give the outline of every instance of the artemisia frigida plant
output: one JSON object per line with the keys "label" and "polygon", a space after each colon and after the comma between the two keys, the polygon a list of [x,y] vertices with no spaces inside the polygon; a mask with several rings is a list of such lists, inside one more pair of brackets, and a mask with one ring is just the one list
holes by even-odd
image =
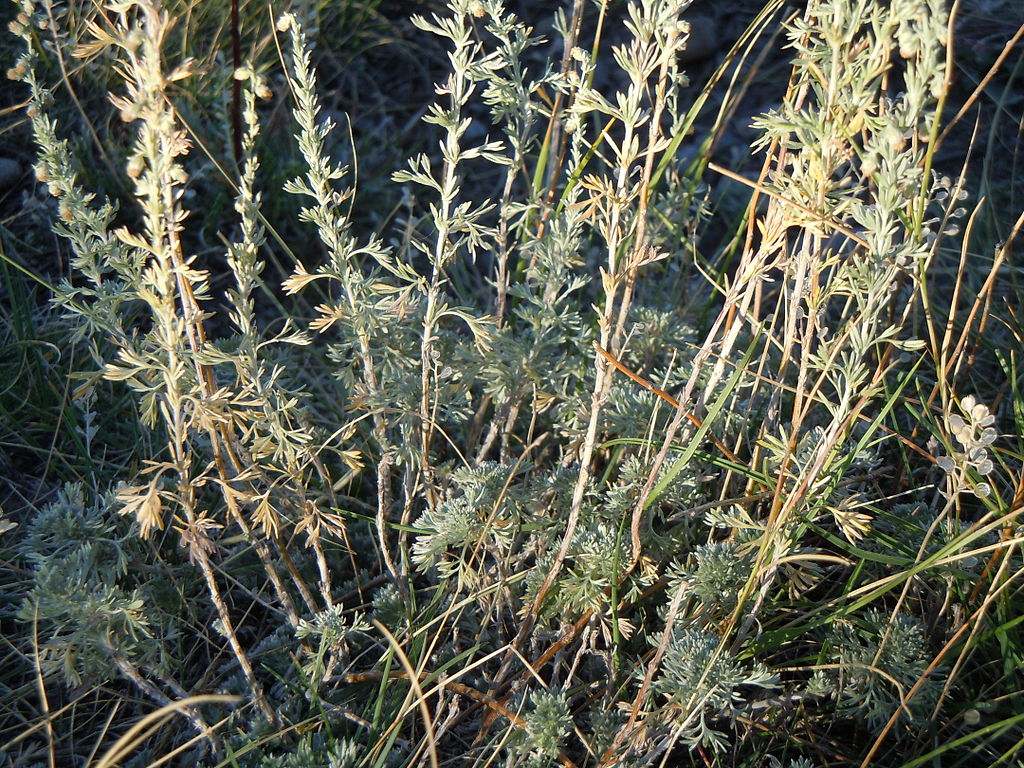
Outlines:
{"label": "artemisia frigida plant", "polygon": [[[172,6],[149,0],[108,2],[74,53],[111,67],[122,80],[111,101],[133,137],[124,157],[135,208],[122,214],[82,186],[36,66],[54,5],[21,0],[13,30],[26,46],[11,75],[29,87],[28,112],[39,148],[35,175],[55,198],[55,229],[70,250],[71,273],[55,294],[94,366],[75,394],[86,411],[102,378],[129,388],[158,449],[104,488],[69,487],[36,519],[21,548],[34,576],[18,617],[38,626],[40,671],[69,681],[121,679],[158,704],[179,701],[204,764],[269,766],[471,765],[834,764],[863,759],[894,765],[954,740],[947,727],[984,682],[953,649],[1013,582],[1012,463],[994,450],[997,417],[974,396],[957,397],[946,338],[931,307],[944,293],[930,282],[962,211],[963,185],[931,171],[940,104],[947,81],[947,11],[937,0],[811,0],[784,24],[793,73],[781,102],[756,120],[761,173],[754,180],[677,152],[708,93],[690,93],[678,59],[689,37],[685,0],[577,3],[555,17],[562,59],[536,69],[543,40],[497,0],[457,0],[413,25],[447,47],[449,69],[424,117],[428,148],[395,173],[403,216],[392,232],[360,233],[352,170],[336,160],[344,136],[322,112],[303,15],[282,14],[273,31],[285,73],[278,81],[257,61],[232,72],[244,85],[243,163],[234,182],[236,221],[223,223],[228,290],[216,296],[190,245],[190,174],[208,166],[175,103],[179,87],[199,76],[190,60],[171,60]],[[281,190],[297,202],[298,222],[317,235],[300,248],[268,237],[260,175],[260,102],[276,83],[289,98],[303,170]],[[698,243],[716,199],[707,182],[724,175],[746,183],[752,198],[729,252],[699,255]],[[295,258],[284,285],[267,285],[266,254]],[[616,17],[625,41],[607,51],[601,34]],[[198,693],[234,693],[240,706],[189,700]],[[156,556],[172,576],[126,566]],[[175,616],[161,588],[195,602]],[[947,741],[914,741],[923,722]],[[267,323],[264,294],[284,315]],[[193,646],[215,664],[190,663]]]}

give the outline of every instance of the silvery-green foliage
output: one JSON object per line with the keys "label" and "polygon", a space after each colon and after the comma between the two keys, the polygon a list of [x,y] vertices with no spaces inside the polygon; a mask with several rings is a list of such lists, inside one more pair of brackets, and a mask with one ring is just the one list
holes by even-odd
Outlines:
{"label": "silvery-green foliage", "polygon": [[[612,119],[614,132],[602,135],[608,152],[606,167],[583,178],[579,185],[586,188],[587,197],[574,205],[582,205],[593,232],[601,239],[608,258],[602,269],[603,296],[599,329],[602,343],[608,344],[618,298],[623,302],[619,314],[628,314],[631,288],[627,287],[623,296],[619,296],[620,284],[630,284],[636,269],[643,264],[635,259],[652,243],[629,241],[646,227],[646,192],[637,172],[645,154],[648,161],[668,146],[653,123],[659,121],[666,103],[672,103],[671,94],[685,83],[677,67],[677,55],[686,45],[688,26],[680,17],[689,0],[644,0],[628,4],[625,25],[631,36],[625,44],[612,47],[612,56],[628,84],[610,99],[592,87],[593,62],[585,51],[576,47],[571,54],[575,65],[569,69],[565,87],[573,94],[566,126],[572,137],[571,152],[574,159],[581,156],[586,125],[593,117],[598,125]],[[669,255],[654,249],[646,251],[655,262]],[[654,75],[665,75],[653,88]],[[640,138],[647,130],[646,142]]]}
{"label": "silvery-green foliage", "polygon": [[[314,434],[301,405],[308,395],[286,368],[294,359],[293,346],[306,346],[310,341],[306,333],[298,330],[289,318],[282,329],[268,338],[258,324],[254,294],[261,284],[265,264],[260,257],[266,238],[261,216],[262,194],[256,187],[260,165],[256,147],[260,127],[256,104],[258,96],[266,87],[263,79],[246,66],[234,75],[247,84],[243,94],[245,132],[242,143],[244,163],[234,208],[240,217],[239,239],[230,244],[226,258],[236,285],[226,292],[230,303],[229,316],[236,334],[218,346],[219,355],[211,355],[211,359],[233,367],[240,396],[248,399],[253,407],[236,411],[240,443],[246,448],[249,458],[266,474],[254,493],[257,500],[254,519],[267,534],[276,535],[282,525],[280,510],[292,506],[301,506],[314,456]],[[344,456],[348,463],[357,463],[357,454]]]}
{"label": "silvery-green foliage", "polygon": [[[607,391],[608,402],[601,410],[600,425],[603,433],[618,436],[641,437],[652,432],[656,434],[662,432],[674,414],[674,410],[667,404],[624,376],[617,376]],[[666,368],[657,367],[642,371],[645,378],[649,377],[653,384],[664,391],[677,393],[686,383],[690,375],[682,363]]]}
{"label": "silvery-green foliage", "polygon": [[19,619],[37,626],[41,667],[45,675],[60,675],[71,685],[102,682],[118,677],[118,658],[153,664],[159,656],[144,598],[128,574],[128,559],[139,555],[129,531],[110,515],[115,502],[112,493],[89,501],[82,485],[67,485],[28,525],[18,551],[31,566],[31,583],[18,611]]}
{"label": "silvery-green foliage", "polygon": [[350,652],[350,640],[352,636],[366,633],[372,627],[360,612],[353,612],[340,605],[333,605],[315,614],[311,619],[301,619],[295,630],[295,637],[304,643],[302,670],[307,680],[312,684],[317,684],[338,663],[347,660]]}
{"label": "silvery-green foliage", "polygon": [[[621,363],[660,389],[671,393],[680,391],[692,374],[690,349],[696,336],[679,309],[640,304],[632,308],[630,334],[621,355]],[[638,438],[645,437],[652,432],[651,420],[657,414],[658,420],[653,431],[657,435],[674,414],[671,407],[626,377],[616,374],[605,393],[606,400],[601,407],[599,426],[601,433],[612,436]],[[594,369],[586,370],[586,379],[576,395],[555,407],[560,428],[571,435],[585,432],[592,404],[590,394],[594,385]]]}
{"label": "silvery-green foliage", "polygon": [[800,511],[809,521],[816,522],[829,515],[849,540],[858,540],[870,525],[870,516],[853,508],[861,506],[860,485],[843,484],[844,479],[864,474],[879,463],[875,450],[871,446],[859,448],[853,438],[835,447],[822,458],[822,446],[828,445],[828,434],[824,427],[815,425],[803,434],[795,447],[787,445],[783,431],[778,438],[773,435],[763,435],[761,442],[765,449],[764,462],[768,472],[777,473],[785,466],[782,483],[787,487],[794,490],[805,476],[813,476],[819,463],[826,468],[817,473],[817,479],[810,485],[805,504],[800,505]]}
{"label": "silvery-green foliage", "polygon": [[525,764],[531,768],[544,768],[553,764],[561,752],[566,738],[571,731],[572,721],[569,715],[567,696],[563,691],[541,689],[531,693],[523,717],[526,726],[510,746],[510,754],[517,757],[527,756]]}
{"label": "silvery-green foliage", "polygon": [[[631,549],[628,535],[622,533],[622,527],[615,522],[592,522],[577,531],[569,551],[568,562],[557,584],[554,598],[559,610],[575,616],[588,609],[599,613],[609,611],[610,588],[620,581],[626,564],[630,562]],[[624,593],[629,593],[630,582],[621,585]]]}
{"label": "silvery-green foliage", "polygon": [[[681,153],[669,158],[655,203],[657,213],[648,224],[646,238],[659,250],[679,255],[658,265],[659,279],[650,281],[651,285],[645,287],[645,301],[656,307],[673,306],[679,302],[680,296],[688,297],[688,291],[694,287],[683,282],[682,272],[698,251],[703,230],[714,214],[710,200],[711,188],[694,175],[690,159]],[[692,321],[679,318],[682,328],[690,328]],[[685,114],[668,108],[666,112],[678,118]],[[670,97],[678,99],[684,91],[671,90]]]}
{"label": "silvery-green foliage", "polygon": [[[310,200],[311,204],[301,209],[300,218],[313,224],[328,256],[310,273],[301,262],[285,283],[286,292],[296,293],[323,279],[330,299],[316,306],[317,318],[310,323],[310,330],[341,337],[329,346],[329,358],[338,365],[335,374],[343,384],[352,407],[375,414],[373,433],[379,450],[390,454],[394,441],[404,449],[391,455],[401,462],[412,462],[418,454],[412,435],[417,426],[411,419],[421,396],[416,363],[418,338],[409,322],[423,311],[418,301],[419,276],[375,235],[361,244],[351,229],[351,188],[342,186],[350,170],[332,161],[328,142],[337,136],[331,119],[321,119],[315,69],[311,65],[309,42],[295,17],[287,14],[278,21],[278,28],[290,34],[290,81],[297,100],[292,114],[300,129],[296,139],[307,167],[303,176],[290,180],[284,190]],[[405,415],[390,431],[379,415],[386,408]]]}
{"label": "silvery-green foliage", "polygon": [[907,699],[911,688],[917,684],[925,672],[930,660],[923,627],[919,621],[903,613],[890,615],[871,608],[863,616],[836,623],[831,630],[825,644],[829,666],[816,670],[808,686],[809,693],[833,695],[843,712],[857,717],[876,730],[884,726],[897,709],[902,709],[911,715],[902,721],[909,726],[928,719],[943,684],[943,669],[932,669],[918,687],[912,700]]}
{"label": "silvery-green foliage", "polygon": [[568,212],[553,219],[544,238],[525,242],[520,254],[527,263],[523,279],[508,287],[509,296],[516,301],[509,324],[497,331],[493,343],[493,354],[487,355],[482,377],[485,391],[507,408],[535,391],[547,397],[562,398],[573,391],[580,375],[578,361],[589,340],[591,331],[583,321],[581,306],[582,290],[589,282],[577,272],[581,265],[582,230],[580,218]]}
{"label": "silvery-green foliage", "polygon": [[525,62],[529,50],[545,42],[495,0],[475,6],[475,11],[485,19],[484,30],[495,39],[493,51],[469,64],[468,75],[472,81],[483,85],[479,100],[490,109],[492,123],[504,133],[511,154],[500,162],[507,165],[504,187],[497,212],[498,222],[495,233],[496,259],[496,310],[500,322],[506,311],[505,301],[508,288],[507,258],[513,252],[515,237],[527,234],[530,216],[536,215],[538,202],[527,197],[521,200],[515,175],[526,172],[527,153],[536,146],[535,123],[545,114],[545,105],[536,97],[541,88],[560,86],[560,77],[550,69],[540,72],[530,72]]}
{"label": "silvery-green foliage", "polygon": [[[594,753],[603,756],[612,747],[616,735],[625,722],[625,715],[620,711],[596,707],[590,710],[588,733],[590,737],[589,744]],[[617,765],[626,765],[622,761]]]}
{"label": "silvery-green foliage", "polygon": [[236,763],[242,768],[355,768],[366,749],[357,741],[349,737],[331,738],[322,734],[303,734],[294,748],[279,754],[268,754],[261,749],[249,750],[242,750]]}
{"label": "silvery-green foliage", "polygon": [[688,561],[671,565],[668,570],[670,594],[675,594],[677,590],[699,601],[700,614],[729,612],[734,608],[739,591],[750,575],[751,559],[740,552],[734,541],[710,543],[696,547]]}
{"label": "silvery-green foliage", "polygon": [[[801,224],[805,232],[781,263],[794,294],[790,332],[807,318],[806,339],[813,351],[806,360],[828,383],[823,402],[834,425],[849,424],[847,414],[881,392],[882,378],[875,375],[870,361],[888,347],[908,351],[920,348],[920,343],[905,340],[902,326],[909,304],[890,317],[892,290],[903,275],[913,279],[929,254],[927,233],[921,228],[919,215],[934,192],[923,186],[924,146],[908,137],[928,132],[935,92],[942,79],[942,69],[934,66],[941,57],[946,15],[939,3],[901,5],[901,12],[863,0],[811,4],[805,16],[794,21],[790,33],[799,85],[809,94],[800,105],[788,100],[756,122],[762,133],[758,148],[780,140],[788,148],[787,170],[772,174],[772,183],[784,197],[805,207],[801,210],[789,205],[782,214],[788,222]],[[907,91],[894,95],[882,87],[892,77],[898,53]],[[853,132],[863,132],[866,138],[860,147],[851,139]],[[824,446],[846,436],[830,433]],[[820,255],[812,264],[806,257],[810,251]]]}
{"label": "silvery-green foliage", "polygon": [[[485,222],[495,205],[489,200],[477,202],[460,197],[466,163],[478,158],[500,165],[507,164],[506,148],[501,141],[487,141],[467,147],[462,143],[472,120],[463,112],[474,92],[473,70],[485,57],[473,38],[471,19],[474,10],[470,3],[460,0],[451,4],[452,16],[433,15],[431,20],[416,15],[411,19],[418,28],[447,40],[453,48],[449,55],[452,70],[445,82],[438,86],[439,101],[430,106],[424,120],[442,129],[441,162],[438,168],[427,154],[422,154],[412,159],[407,170],[395,173],[395,180],[421,186],[431,198],[429,219],[434,230],[429,237],[411,239],[410,246],[424,255],[430,263],[430,279],[419,284],[424,306],[421,342],[421,419],[426,420],[435,397],[429,389],[435,374],[434,338],[439,323],[447,317],[467,323],[477,344],[486,344],[490,335],[486,320],[469,308],[449,305],[444,289],[448,269],[460,255],[473,256],[493,242],[496,230]],[[430,434],[426,424],[420,428]]]}
{"label": "silvery-green foliage", "polygon": [[[581,512],[581,521],[567,552],[568,557],[562,573],[551,589],[551,597],[543,611],[544,616],[574,615],[590,609],[604,620],[609,618],[611,587],[616,584],[619,599],[636,599],[653,580],[651,574],[637,568],[627,573],[627,565],[633,561],[633,547],[629,530],[629,521],[642,488],[650,476],[650,463],[631,455],[621,463],[619,475],[614,484],[598,492],[592,485],[586,493]],[[662,557],[690,543],[689,527],[670,524],[665,520],[701,499],[706,479],[701,462],[694,462],[673,477],[659,499],[665,513],[652,514],[652,523],[644,531],[645,553],[652,557]],[[546,575],[559,544],[557,536],[546,540],[547,549],[539,555],[538,564],[526,577],[526,594],[535,594]],[[555,506],[566,501],[561,494],[551,503]],[[550,530],[560,533],[563,527],[557,522]],[[620,621],[621,627],[629,631],[629,624]]]}
{"label": "silvery-green foliage", "polygon": [[538,88],[557,80],[557,76],[549,72],[540,73],[532,79],[524,63],[524,55],[532,48],[542,43],[543,39],[532,34],[532,30],[505,9],[500,1],[490,0],[481,4],[480,9],[485,20],[484,29],[496,39],[495,49],[485,56],[472,62],[468,70],[472,81],[484,84],[479,98],[490,110],[492,122],[502,129],[520,164],[533,136],[532,128],[540,113],[540,104],[534,99]]}
{"label": "silvery-green foliage", "polygon": [[[468,308],[452,305],[444,293],[445,271],[460,252],[480,250],[492,232],[480,219],[493,208],[488,202],[477,207],[455,203],[461,187],[457,170],[463,162],[482,156],[501,163],[499,142],[465,150],[459,143],[469,124],[458,115],[473,91],[467,71],[476,56],[465,19],[468,7],[453,19],[436,17],[434,23],[418,18],[417,25],[451,40],[457,48],[451,59],[455,69],[443,91],[451,95],[451,105],[435,104],[426,120],[447,130],[440,182],[434,179],[431,159],[424,154],[411,161],[409,170],[396,174],[396,180],[422,185],[442,199],[438,205],[430,203],[436,231],[429,237],[412,237],[405,247],[424,251],[425,243],[436,242],[438,248],[430,254],[432,274],[428,281],[411,267],[413,253],[402,253],[399,259],[374,236],[361,246],[352,234],[347,204],[352,191],[335,188],[349,171],[328,159],[327,142],[332,135],[330,121],[320,121],[315,77],[305,37],[294,17],[284,16],[278,26],[290,32],[292,44],[293,87],[298,97],[295,116],[300,126],[299,147],[310,168],[304,178],[292,181],[285,190],[312,198],[316,204],[303,210],[302,217],[315,224],[330,258],[312,274],[300,267],[285,285],[292,292],[324,277],[339,288],[339,297],[316,307],[320,316],[310,327],[322,333],[334,328],[342,338],[331,346],[330,356],[338,365],[337,374],[349,391],[352,406],[375,415],[375,438],[398,463],[408,465],[422,461],[422,443],[414,437],[428,428],[424,423],[435,419],[443,424],[466,417],[466,398],[480,364],[478,351],[490,338],[489,322]],[[472,344],[440,323],[456,323],[470,330]],[[400,416],[385,424],[378,415],[385,411]]]}
{"label": "silvery-green foliage", "polygon": [[[660,717],[689,746],[705,745],[719,752],[727,747],[725,734],[715,728],[716,720],[729,721],[737,708],[749,700],[744,688],[770,689],[778,687],[778,676],[758,661],[748,665],[738,660],[723,645],[720,637],[708,631],[676,628],[668,644],[660,671],[654,682],[655,690],[668,700],[660,705]],[[658,644],[653,637],[650,642]]]}
{"label": "silvery-green foliage", "polygon": [[316,614],[310,620],[302,619],[295,631],[296,637],[302,640],[312,639],[326,649],[331,650],[340,650],[346,643],[349,634],[369,631],[370,626],[358,612],[353,614],[340,606],[334,605]]}
{"label": "silvery-green foliage", "polygon": [[352,739],[344,738],[333,740],[328,746],[327,753],[328,760],[326,768],[355,768],[357,762],[363,751],[358,742]]}
{"label": "silvery-green foliage", "polygon": [[[375,237],[360,247],[351,231],[351,221],[345,206],[352,194],[352,189],[337,189],[337,183],[347,177],[349,169],[332,161],[327,150],[327,140],[331,137],[334,126],[330,119],[321,119],[316,76],[311,64],[309,46],[305,35],[294,16],[284,15],[278,23],[278,29],[290,35],[290,81],[297,100],[293,115],[300,129],[296,139],[308,167],[304,175],[285,184],[285,191],[310,199],[311,205],[301,210],[300,218],[315,225],[318,234],[328,251],[329,260],[313,275],[300,271],[288,282],[289,287],[296,290],[321,277],[332,279],[340,283],[345,291],[338,311],[352,308],[365,292],[373,297],[375,288],[370,280],[355,269],[353,259],[361,256],[368,257],[381,268],[400,278],[411,279],[415,276],[400,264],[389,258],[389,250]],[[369,318],[350,316],[347,322],[357,324]],[[331,319],[331,313],[324,311],[325,322]]]}
{"label": "silvery-green foliage", "polygon": [[69,244],[71,276],[59,282],[53,300],[73,320],[70,342],[83,341],[95,364],[105,364],[111,356],[104,343],[104,337],[124,338],[132,314],[133,288],[140,279],[144,263],[139,253],[129,248],[114,235],[112,227],[118,208],[107,200],[100,200],[80,184],[68,141],[59,137],[57,123],[47,112],[53,102],[53,93],[35,76],[39,55],[34,51],[32,33],[39,24],[47,22],[45,9],[37,9],[34,0],[24,0],[18,4],[25,21],[11,28],[25,40],[25,48],[11,72],[30,89],[28,113],[38,147],[35,175],[57,202],[53,230]]}
{"label": "silvery-green foliage", "polygon": [[[707,499],[709,481],[715,477],[703,460],[694,459],[672,476],[663,489],[656,505],[651,508],[644,532],[644,551],[651,557],[672,559],[682,548],[692,547],[694,527],[687,511]],[[630,519],[643,488],[649,480],[652,472],[651,462],[634,455],[623,461],[617,482],[601,494],[601,502],[596,511],[600,518],[616,525]],[[660,484],[672,471],[672,466],[664,465],[653,480]]]}
{"label": "silvery-green foliage", "polygon": [[373,596],[372,604],[373,608],[373,617],[389,628],[397,628],[403,626],[406,622],[406,607],[403,602],[397,586],[389,582],[379,589]]}
{"label": "silvery-green foliage", "polygon": [[629,342],[623,353],[623,362],[641,371],[649,370],[652,366],[667,367],[671,364],[685,368],[691,357],[691,350],[698,336],[691,324],[686,313],[679,308],[671,305],[640,304],[633,308],[630,317],[634,324],[630,330]]}
{"label": "silvery-green foliage", "polygon": [[[123,513],[134,514],[144,539],[174,520],[181,542],[199,568],[218,617],[213,624],[229,645],[261,710],[271,720],[274,716],[237,635],[210,560],[218,548],[213,540],[228,520],[250,535],[253,519],[270,538],[278,534],[278,502],[270,497],[270,487],[300,494],[289,501],[305,513],[317,507],[306,503],[304,469],[312,461],[304,446],[310,441],[292,392],[276,385],[282,369],[265,369],[257,354],[265,345],[288,341],[302,343],[304,337],[288,328],[268,341],[257,333],[250,296],[261,268],[256,256],[262,236],[258,224],[258,198],[253,187],[256,165],[252,157],[244,174],[238,205],[243,218],[242,239],[229,256],[236,289],[226,297],[238,303],[230,314],[239,337],[219,347],[208,334],[209,276],[184,243],[190,139],[168,96],[169,89],[193,73],[194,61],[186,59],[173,68],[166,66],[164,45],[171,18],[156,3],[139,0],[115,4],[110,17],[90,26],[91,40],[82,50],[86,54],[113,53],[121,84],[110,100],[124,122],[134,127],[126,171],[137,208],[137,221],[110,233],[123,247],[130,269],[119,269],[123,298],[137,303],[146,319],[141,328],[112,325],[102,329],[116,349],[116,357],[102,368],[105,378],[123,383],[136,394],[142,423],[166,437],[166,451],[144,469],[144,483],[118,489]],[[295,620],[294,604],[272,562],[266,541],[258,537],[251,541],[286,615]],[[35,137],[43,153],[59,159],[52,169],[70,184],[52,125],[40,119]],[[120,671],[149,696],[164,703],[168,697],[123,656],[114,657]],[[248,97],[246,145],[251,152],[256,134],[254,96]],[[299,523],[313,539],[319,533],[322,519],[312,514]],[[276,477],[265,483],[267,466],[258,463],[270,455],[277,459]],[[170,678],[162,683],[178,697],[185,697],[179,685]],[[35,90],[37,112],[45,108],[43,92]],[[330,589],[325,567],[320,567],[322,590]],[[66,308],[77,313],[89,313],[73,301]],[[104,297],[93,291],[86,299],[102,302]],[[88,206],[88,195],[75,196],[81,206]],[[74,241],[82,233],[69,231],[64,235]]]}
{"label": "silvery-green foliage", "polygon": [[486,559],[503,557],[507,552],[524,513],[521,490],[509,476],[515,468],[494,462],[485,462],[475,468],[461,468],[452,473],[452,488],[448,500],[426,511],[417,519],[415,526],[430,532],[417,536],[412,549],[412,559],[423,570],[435,568],[442,579],[458,576],[474,587],[491,566],[483,564]]}

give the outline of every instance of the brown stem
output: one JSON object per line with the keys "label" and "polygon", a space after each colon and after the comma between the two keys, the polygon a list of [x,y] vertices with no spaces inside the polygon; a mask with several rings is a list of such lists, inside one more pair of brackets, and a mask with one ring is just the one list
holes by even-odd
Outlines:
{"label": "brown stem", "polygon": [[196,553],[196,559],[204,576],[211,599],[217,611],[225,635],[249,685],[256,703],[272,725],[277,723],[277,717],[267,700],[261,685],[256,677],[248,656],[239,641],[226,605],[223,599],[208,557],[200,547],[193,547],[192,551]]}

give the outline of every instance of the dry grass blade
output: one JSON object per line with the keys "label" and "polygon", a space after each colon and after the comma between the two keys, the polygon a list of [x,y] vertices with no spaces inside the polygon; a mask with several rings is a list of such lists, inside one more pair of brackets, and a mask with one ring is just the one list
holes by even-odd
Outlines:
{"label": "dry grass blade", "polygon": [[112,768],[121,762],[142,743],[162,728],[174,715],[183,713],[186,709],[204,704],[235,704],[241,701],[240,697],[223,695],[204,694],[189,697],[168,704],[150,713],[133,725],[94,763],[92,768]]}

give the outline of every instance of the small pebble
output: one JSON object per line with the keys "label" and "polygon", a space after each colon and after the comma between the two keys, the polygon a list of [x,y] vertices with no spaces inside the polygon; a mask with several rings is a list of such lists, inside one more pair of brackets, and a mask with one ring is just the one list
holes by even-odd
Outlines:
{"label": "small pebble", "polygon": [[16,161],[6,158],[0,157],[0,192],[6,191],[17,185],[21,179],[24,171]]}
{"label": "small pebble", "polygon": [[711,56],[718,50],[721,37],[717,29],[715,21],[711,17],[700,15],[684,17],[690,23],[690,31],[686,47],[680,54],[679,59],[681,63],[688,63],[702,60]]}

